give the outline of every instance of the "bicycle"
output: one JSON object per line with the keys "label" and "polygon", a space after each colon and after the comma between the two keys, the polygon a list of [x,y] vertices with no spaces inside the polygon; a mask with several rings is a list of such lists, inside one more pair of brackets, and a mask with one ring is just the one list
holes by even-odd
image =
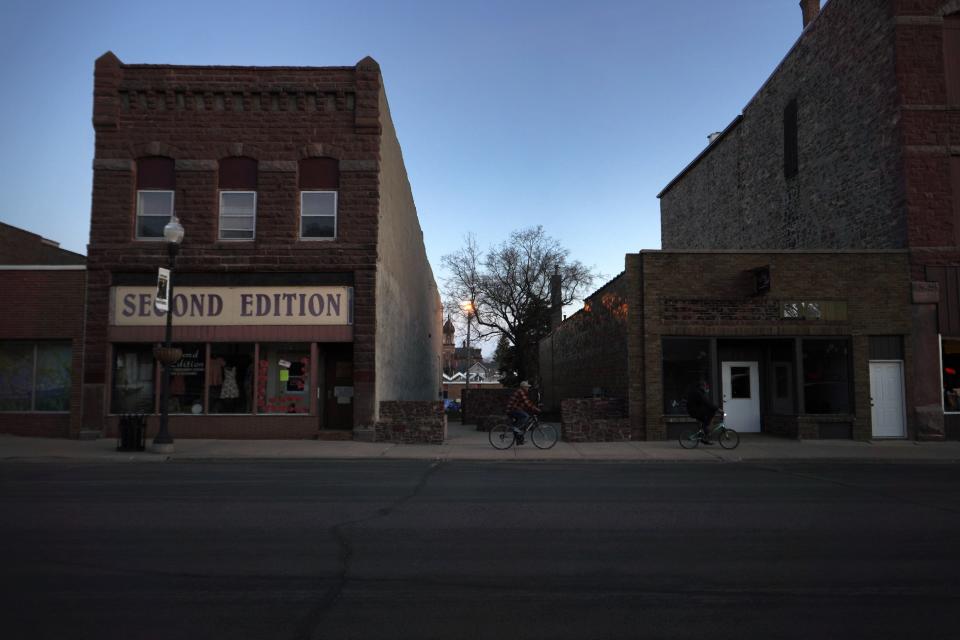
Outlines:
{"label": "bicycle", "polygon": [[529,433],[531,442],[539,449],[549,449],[555,445],[559,438],[556,427],[548,424],[540,424],[538,416],[534,414],[528,420],[520,435],[514,431],[515,424],[513,420],[499,422],[490,429],[489,436],[490,443],[495,449],[506,450],[518,442],[518,436],[521,437]]}
{"label": "bicycle", "polygon": [[[726,414],[721,412],[721,421],[709,431],[709,436],[719,443],[722,448],[727,449],[735,449],[739,444],[740,439],[738,433],[734,430],[726,427],[724,421]],[[702,426],[695,429],[691,429],[683,432],[679,438],[679,443],[682,448],[687,449],[692,449],[697,447],[706,436]]]}

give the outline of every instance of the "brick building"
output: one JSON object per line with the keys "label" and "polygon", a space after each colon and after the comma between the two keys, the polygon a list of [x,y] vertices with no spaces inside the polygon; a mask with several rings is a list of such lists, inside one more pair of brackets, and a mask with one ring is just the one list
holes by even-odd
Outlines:
{"label": "brick building", "polygon": [[84,256],[59,248],[58,243],[0,222],[0,373],[0,432],[26,436],[75,437],[81,432],[80,407],[86,274]]}
{"label": "brick building", "polygon": [[[906,338],[910,330],[908,256],[905,251],[843,252],[764,252],[646,251],[626,256],[625,271],[585,300],[584,308],[570,317],[539,344],[546,409],[562,406],[565,440],[659,440],[675,437],[692,423],[684,408],[687,389],[701,380],[709,382],[714,401],[728,412],[728,422],[741,432],[760,432],[794,438],[843,438],[902,437],[915,435],[917,425],[905,412],[899,384],[912,390],[916,361]],[[875,402],[871,404],[871,384],[887,385],[873,393]]]}
{"label": "brick building", "polygon": [[184,350],[171,378],[170,425],[174,437],[260,438],[373,437],[382,402],[401,400],[437,401],[440,387],[441,307],[377,62],[367,57],[352,67],[237,67],[129,65],[108,52],[96,61],[93,122],[96,134],[88,272],[86,359],[83,381],[83,426],[113,433],[120,413],[149,413],[148,430],[157,428],[159,370],[150,349],[163,338],[163,314],[153,309],[157,268],[168,262],[162,227],[175,213],[186,230],[174,273],[173,341]]}
{"label": "brick building", "polygon": [[803,33],[771,76],[728,127],[660,193],[663,249],[761,249],[904,249],[909,254],[913,322],[910,341],[917,363],[913,393],[906,400],[920,438],[960,437],[960,109],[960,0],[832,0],[820,10],[818,0],[803,0]]}

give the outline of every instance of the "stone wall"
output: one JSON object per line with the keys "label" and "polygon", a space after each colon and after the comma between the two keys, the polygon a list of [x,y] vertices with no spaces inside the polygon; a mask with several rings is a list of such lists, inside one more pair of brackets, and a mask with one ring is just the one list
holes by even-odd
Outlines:
{"label": "stone wall", "polygon": [[561,437],[566,442],[610,442],[629,441],[633,439],[629,419],[627,415],[627,402],[622,398],[581,398],[577,399],[564,399],[561,403]]}
{"label": "stone wall", "polygon": [[442,401],[384,401],[380,403],[379,412],[380,417],[375,426],[377,442],[390,442],[404,444],[441,444],[445,441],[447,433],[447,423]]}
{"label": "stone wall", "polygon": [[602,395],[610,397],[625,397],[627,390],[627,283],[622,274],[612,280],[584,300],[584,307],[561,323],[552,333],[540,342],[540,369],[544,410],[556,411],[564,399]]}
{"label": "stone wall", "polygon": [[[871,0],[830,0],[745,108],[740,117],[661,193],[662,244],[664,249],[775,249],[905,248],[909,231],[904,217],[904,189],[900,144],[897,70],[917,58],[916,51],[909,56],[910,62],[897,62],[901,49],[914,51],[918,42],[934,43],[929,39],[898,43],[890,2]],[[793,177],[784,177],[784,109],[791,100],[797,100],[799,171]],[[934,206],[921,192],[929,189],[917,190],[926,208]]]}
{"label": "stone wall", "polygon": [[507,403],[516,389],[512,388],[488,389],[478,389],[471,388],[462,390],[463,400],[462,420],[463,424],[477,424],[480,428],[480,421],[489,416],[493,416],[500,419],[505,417]]}

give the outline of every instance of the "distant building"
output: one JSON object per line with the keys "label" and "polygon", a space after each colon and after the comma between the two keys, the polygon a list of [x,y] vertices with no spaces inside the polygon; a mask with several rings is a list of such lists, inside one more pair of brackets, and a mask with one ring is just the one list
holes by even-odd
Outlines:
{"label": "distant building", "polygon": [[84,256],[60,248],[58,243],[16,227],[0,223],[0,371],[0,432],[29,436],[77,437],[81,430],[81,403],[86,260]]}

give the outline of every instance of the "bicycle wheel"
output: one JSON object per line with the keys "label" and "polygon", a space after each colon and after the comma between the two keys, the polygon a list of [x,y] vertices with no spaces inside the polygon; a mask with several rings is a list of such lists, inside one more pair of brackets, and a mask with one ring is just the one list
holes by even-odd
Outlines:
{"label": "bicycle wheel", "polygon": [[682,448],[687,449],[691,449],[695,448],[699,445],[702,434],[701,430],[697,429],[691,429],[683,432],[679,438],[679,443]]}
{"label": "bicycle wheel", "polygon": [[490,443],[494,448],[502,450],[510,448],[515,442],[515,435],[512,430],[510,424],[506,422],[501,422],[494,425],[489,432],[489,439]]}
{"label": "bicycle wheel", "polygon": [[720,445],[725,449],[733,449],[737,447],[740,439],[738,434],[735,430],[724,428],[720,434],[718,440]]}
{"label": "bicycle wheel", "polygon": [[557,443],[558,439],[557,429],[552,425],[537,424],[530,432],[531,440],[536,447],[540,449],[550,449]]}

